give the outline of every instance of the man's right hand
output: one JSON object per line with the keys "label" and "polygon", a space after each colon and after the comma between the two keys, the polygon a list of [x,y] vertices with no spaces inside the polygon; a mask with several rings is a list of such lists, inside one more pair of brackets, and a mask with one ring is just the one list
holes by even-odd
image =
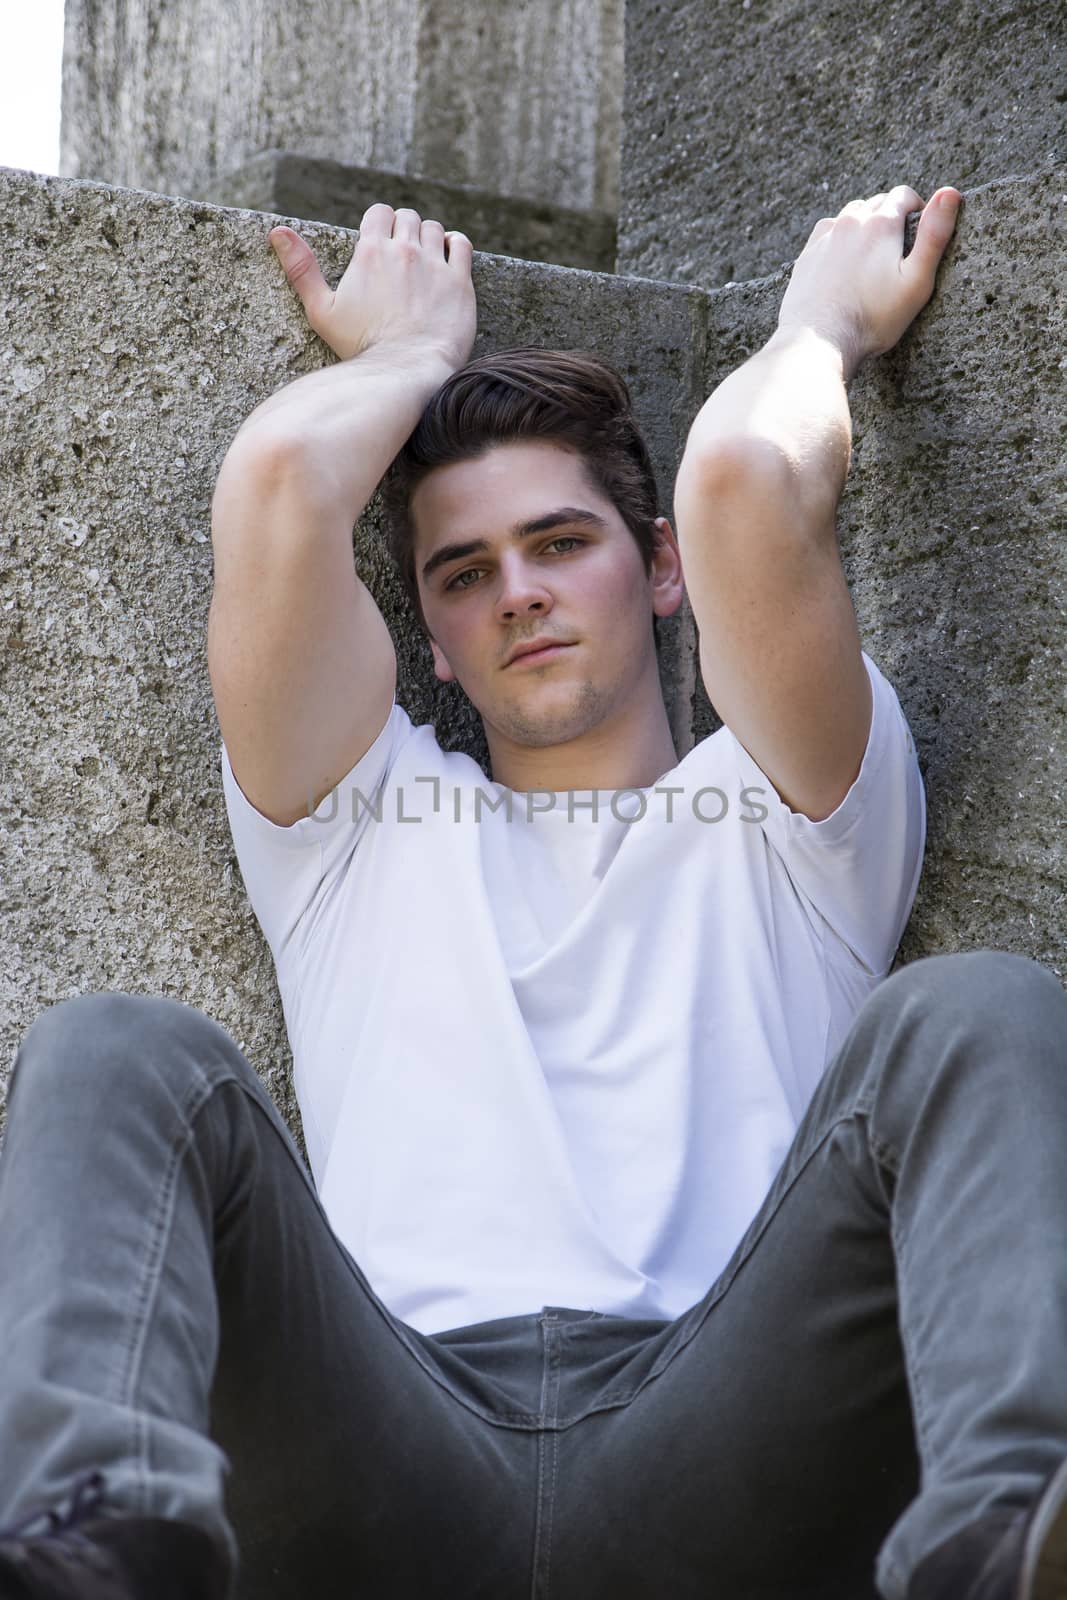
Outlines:
{"label": "man's right hand", "polygon": [[364,213],[352,259],[335,291],[329,288],[311,247],[291,228],[279,225],[267,236],[302,304],[310,327],[344,361],[380,344],[416,347],[439,353],[455,371],[469,359],[476,333],[477,313],[471,270],[473,248],[465,233],[445,230],[437,220],[422,221],[417,211],[376,203]]}

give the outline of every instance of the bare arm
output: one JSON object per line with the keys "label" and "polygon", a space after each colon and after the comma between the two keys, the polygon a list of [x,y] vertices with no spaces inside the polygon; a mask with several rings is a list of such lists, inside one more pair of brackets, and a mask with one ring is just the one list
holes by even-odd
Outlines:
{"label": "bare arm", "polygon": [[957,190],[940,190],[924,208],[912,254],[902,257],[905,216],[924,205],[915,191],[902,185],[888,194],[850,203],[836,219],[822,218],[797,259],[771,341],[713,392],[693,423],[675,486],[677,532],[686,584],[699,632],[702,679],[716,710],[791,808],[819,821],[834,812],[858,774],[870,730],[872,706],[856,620],[837,549],[835,518],[849,463],[852,430],[845,385],[865,358],[892,348],[932,294],[936,269],[955,225],[955,209],[938,205],[940,196],[958,199]]}
{"label": "bare arm", "polygon": [[221,467],[212,507],[214,586],[208,629],[209,668],[222,735],[240,786],[251,803],[278,826],[289,826],[320,802],[370,747],[384,726],[395,691],[397,657],[383,617],[355,571],[351,531],[389,465],[410,434],[431,394],[468,358],[477,325],[469,240],[413,213],[378,204],[366,212],[353,258],[336,292],[327,287],[311,249],[290,229],[274,229],[271,243],[288,242],[285,267],[312,326],[341,358],[340,362],[299,378],[258,406],[238,431]]}

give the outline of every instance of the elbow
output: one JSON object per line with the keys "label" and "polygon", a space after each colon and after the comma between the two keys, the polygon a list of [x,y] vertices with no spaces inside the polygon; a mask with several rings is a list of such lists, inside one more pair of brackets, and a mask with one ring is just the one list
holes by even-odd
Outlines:
{"label": "elbow", "polygon": [[702,445],[687,444],[678,473],[678,483],[691,481],[699,486],[703,492],[720,496],[750,493],[755,485],[763,492],[778,490],[786,494],[798,476],[800,464],[784,445],[769,438],[742,435],[723,437]]}
{"label": "elbow", "polygon": [[326,463],[306,439],[263,426],[236,436],[224,457],[215,483],[211,510],[213,538],[233,525],[244,525],[261,519],[263,507],[284,498],[292,505],[305,509],[331,507],[338,496]]}
{"label": "elbow", "polygon": [[219,475],[220,481],[224,475],[269,482],[279,481],[290,477],[299,470],[307,455],[307,446],[303,440],[289,432],[261,424],[250,426],[246,424],[235,436],[223,460]]}
{"label": "elbow", "polygon": [[784,507],[795,504],[795,476],[786,452],[764,440],[724,438],[711,445],[685,449],[677,475],[674,494],[675,515],[679,530],[693,526],[725,525],[732,523],[745,524],[772,505]]}
{"label": "elbow", "polygon": [[793,537],[806,531],[820,538],[833,527],[842,484],[838,474],[827,471],[825,463],[806,462],[799,453],[795,440],[790,445],[767,437],[746,436],[717,440],[714,445],[684,452],[675,486],[675,513],[679,528],[693,521],[693,513],[698,505],[715,512],[716,523],[748,526],[756,522],[790,530]]}

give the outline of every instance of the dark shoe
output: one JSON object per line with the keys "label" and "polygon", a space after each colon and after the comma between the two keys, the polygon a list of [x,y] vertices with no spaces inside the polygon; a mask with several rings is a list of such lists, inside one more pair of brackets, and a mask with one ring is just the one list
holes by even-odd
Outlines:
{"label": "dark shoe", "polygon": [[1028,1508],[994,1507],[942,1543],[919,1564],[909,1584],[907,1600],[1067,1600],[1067,1459],[1046,1482],[1034,1503]]}
{"label": "dark shoe", "polygon": [[[54,1511],[36,1512],[9,1528],[0,1528],[0,1600],[225,1600],[229,1584],[228,1557],[204,1529],[178,1520],[120,1515],[98,1516],[105,1478],[95,1471],[76,1483],[71,1508],[64,1518]],[[30,1529],[47,1518],[47,1530],[31,1535]]]}

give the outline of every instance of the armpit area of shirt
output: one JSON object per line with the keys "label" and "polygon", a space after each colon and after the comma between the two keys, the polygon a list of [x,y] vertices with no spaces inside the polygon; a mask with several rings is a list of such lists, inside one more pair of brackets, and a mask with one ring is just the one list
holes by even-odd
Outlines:
{"label": "armpit area of shirt", "polygon": [[383,769],[390,750],[403,738],[410,734],[410,722],[394,700],[389,716],[375,740],[365,753],[320,801],[316,808],[287,825],[275,823],[255,806],[241,788],[235,776],[225,742],[219,741],[224,790],[230,809],[231,823],[235,833],[288,849],[306,850],[324,844],[327,836],[347,821],[350,791],[361,786],[370,792],[376,790],[383,777]]}
{"label": "armpit area of shirt", "polygon": [[793,811],[755,760],[731,731],[726,730],[735,748],[737,763],[746,787],[759,792],[759,802],[768,808],[767,826],[772,837],[781,830],[790,836],[804,835],[820,842],[833,843],[844,837],[864,813],[866,796],[870,793],[885,759],[888,743],[886,723],[889,709],[884,700],[889,684],[876,681],[874,663],[864,654],[864,660],[872,690],[872,720],[859,772],[832,813],[817,821],[798,811]]}

